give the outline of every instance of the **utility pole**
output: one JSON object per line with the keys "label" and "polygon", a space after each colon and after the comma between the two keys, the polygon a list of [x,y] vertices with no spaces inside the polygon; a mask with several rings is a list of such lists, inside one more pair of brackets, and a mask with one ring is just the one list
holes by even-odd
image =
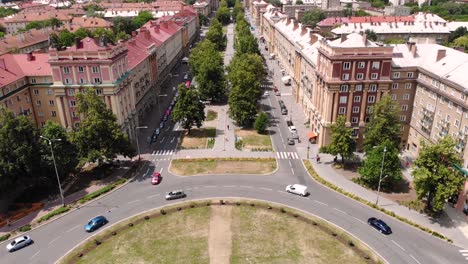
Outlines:
{"label": "utility pole", "polygon": [[55,170],[59,188],[61,200],[62,206],[65,206],[64,196],[63,193],[57,167],[53,150],[52,142],[56,141],[60,141],[63,139],[50,139],[46,137],[42,136],[39,137],[45,140],[47,140],[50,147],[51,153],[52,158]]}

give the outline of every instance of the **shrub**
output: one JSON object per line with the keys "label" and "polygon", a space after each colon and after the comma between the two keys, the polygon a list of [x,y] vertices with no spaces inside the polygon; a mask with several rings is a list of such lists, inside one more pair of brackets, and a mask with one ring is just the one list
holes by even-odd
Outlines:
{"label": "shrub", "polygon": [[88,194],[81,199],[79,201],[80,204],[86,203],[86,202],[98,197],[112,190],[119,185],[120,185],[126,182],[127,179],[122,178],[118,180],[109,185],[106,186],[96,191],[89,194]]}
{"label": "shrub", "polygon": [[69,211],[71,208],[67,206],[63,206],[63,207],[58,208],[53,211],[49,213],[48,213],[40,218],[39,217],[38,223],[40,223],[44,221],[46,221],[55,216],[58,215],[62,214]]}
{"label": "shrub", "polygon": [[21,232],[26,232],[31,230],[31,226],[32,225],[28,224],[26,225],[25,225],[19,228],[18,230]]}
{"label": "shrub", "polygon": [[2,236],[0,236],[0,242],[4,241],[10,238],[11,234],[9,233],[6,234]]}

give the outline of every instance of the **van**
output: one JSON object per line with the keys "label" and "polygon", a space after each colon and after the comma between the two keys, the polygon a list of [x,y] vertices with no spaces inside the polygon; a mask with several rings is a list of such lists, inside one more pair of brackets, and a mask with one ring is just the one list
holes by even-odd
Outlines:
{"label": "van", "polygon": [[291,185],[287,185],[286,188],[286,192],[296,194],[302,196],[306,196],[308,195],[307,186],[302,185],[298,184],[293,184]]}

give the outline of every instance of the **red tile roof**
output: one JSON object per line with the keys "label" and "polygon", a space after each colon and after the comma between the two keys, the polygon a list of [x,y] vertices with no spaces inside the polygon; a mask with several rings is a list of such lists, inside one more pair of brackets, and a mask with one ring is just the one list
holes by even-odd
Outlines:
{"label": "red tile roof", "polygon": [[20,49],[25,48],[29,46],[35,45],[42,42],[48,41],[49,34],[53,32],[50,28],[46,28],[38,30],[33,29],[23,33],[18,34],[14,36],[10,36],[0,39],[0,54],[4,54],[15,48],[19,48]]}
{"label": "red tile roof", "polygon": [[153,44],[157,47],[161,45],[161,42],[154,37],[151,33],[148,28],[142,27],[137,35],[125,43],[128,50],[128,65],[129,69],[132,69],[143,61],[148,55],[148,50]]}
{"label": "red tile roof", "polygon": [[399,17],[393,16],[370,16],[365,17],[329,17],[323,20],[318,23],[319,26],[332,26],[337,24],[352,23],[361,23],[382,22],[380,23],[389,22],[403,22],[414,21],[414,17],[412,16]]}
{"label": "red tile roof", "polygon": [[115,46],[110,43],[108,43],[105,47],[98,45],[98,42],[99,41],[89,37],[86,37],[80,41],[80,45],[78,47],[75,45],[72,46],[67,48],[67,51],[93,51],[106,50]]}
{"label": "red tile roof", "polygon": [[40,76],[51,75],[51,70],[50,66],[48,62],[48,54],[43,54],[40,53],[36,54],[32,54],[32,60],[28,61],[28,54],[5,54],[0,56],[0,87],[7,85],[13,82],[26,76]]}

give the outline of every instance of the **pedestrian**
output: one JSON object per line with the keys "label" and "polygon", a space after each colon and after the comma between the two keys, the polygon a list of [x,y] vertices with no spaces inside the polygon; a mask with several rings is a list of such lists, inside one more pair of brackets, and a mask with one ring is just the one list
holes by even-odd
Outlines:
{"label": "pedestrian", "polygon": [[317,163],[321,162],[320,161],[320,157],[317,153],[316,158]]}
{"label": "pedestrian", "polygon": [[228,124],[227,127],[228,131],[230,127],[229,126]]}
{"label": "pedestrian", "polygon": [[335,156],[333,160],[335,164],[337,161],[337,156]]}

